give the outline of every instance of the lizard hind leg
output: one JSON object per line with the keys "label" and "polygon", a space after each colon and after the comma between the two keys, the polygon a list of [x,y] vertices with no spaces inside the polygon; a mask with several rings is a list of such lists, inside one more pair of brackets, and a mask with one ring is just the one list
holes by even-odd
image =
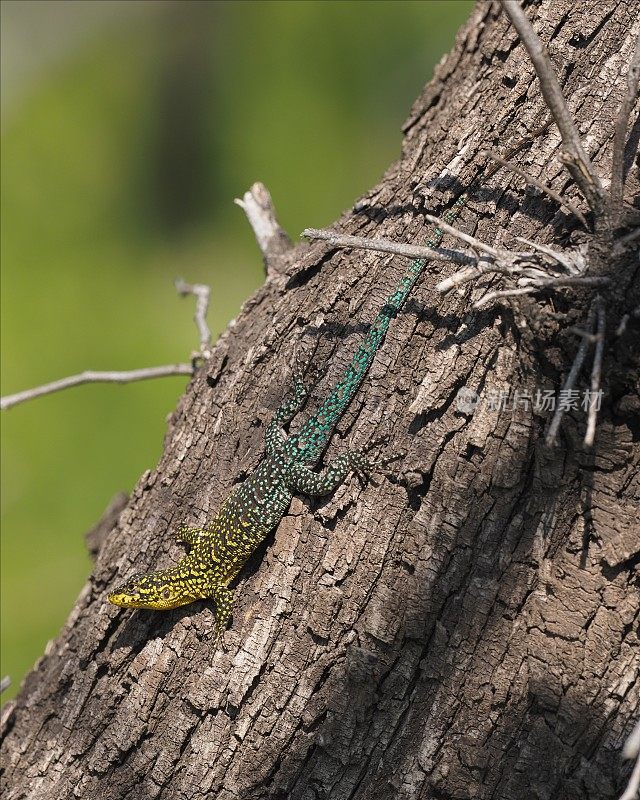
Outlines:
{"label": "lizard hind leg", "polygon": [[379,445],[387,443],[389,439],[389,435],[384,435],[369,443],[365,448],[358,450],[351,451],[352,459],[352,468],[359,476],[364,477],[369,475],[373,472],[384,472],[387,465],[401,456],[397,454],[385,457],[370,457],[369,453]]}
{"label": "lizard hind leg", "polygon": [[303,377],[304,373],[303,367],[297,362],[294,375],[293,391],[290,397],[279,406],[265,432],[265,441],[267,453],[273,455],[281,451],[285,439],[281,430],[282,426],[287,425],[303,407],[309,395],[309,391]]}
{"label": "lizard hind leg", "polygon": [[233,603],[233,592],[225,586],[219,585],[213,589],[212,596],[216,606],[216,615],[215,642],[216,646],[220,643],[232,615]]}
{"label": "lizard hind leg", "polygon": [[328,464],[326,468],[319,473],[298,462],[292,461],[287,465],[286,478],[287,484],[292,491],[313,496],[322,496],[332,492],[343,483],[347,476],[352,471],[362,477],[380,469],[387,463],[388,459],[373,459],[368,456],[369,451],[389,437],[384,437],[371,443],[367,448],[350,450],[342,454]]}
{"label": "lizard hind leg", "polygon": [[317,472],[297,462],[290,462],[287,467],[286,480],[288,486],[291,491],[311,496],[322,496],[332,492],[343,483],[349,473],[353,471],[360,473],[365,472],[369,464],[364,455],[359,451],[354,451],[345,452],[329,463],[323,471]]}

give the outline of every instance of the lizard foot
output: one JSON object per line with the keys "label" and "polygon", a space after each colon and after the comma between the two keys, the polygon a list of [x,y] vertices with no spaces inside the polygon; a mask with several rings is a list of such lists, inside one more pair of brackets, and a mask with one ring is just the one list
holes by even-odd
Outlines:
{"label": "lizard foot", "polygon": [[221,646],[224,651],[223,637],[232,615],[233,601],[233,592],[224,586],[216,586],[213,592],[212,596],[216,606],[216,621],[214,646]]}

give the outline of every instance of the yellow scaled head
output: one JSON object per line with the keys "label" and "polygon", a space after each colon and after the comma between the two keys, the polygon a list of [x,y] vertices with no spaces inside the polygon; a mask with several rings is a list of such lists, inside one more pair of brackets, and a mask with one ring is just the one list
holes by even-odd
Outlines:
{"label": "yellow scaled head", "polygon": [[109,594],[108,599],[111,603],[122,607],[156,609],[154,610],[169,610],[206,597],[208,593],[202,581],[196,578],[186,570],[178,568],[168,570],[134,575],[124,584]]}

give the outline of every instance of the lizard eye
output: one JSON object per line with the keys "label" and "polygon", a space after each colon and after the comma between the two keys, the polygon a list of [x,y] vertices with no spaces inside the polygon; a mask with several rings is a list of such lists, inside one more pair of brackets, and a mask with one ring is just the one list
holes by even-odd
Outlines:
{"label": "lizard eye", "polygon": [[165,599],[169,599],[171,594],[169,589],[167,588],[165,588],[162,593],[163,598]]}

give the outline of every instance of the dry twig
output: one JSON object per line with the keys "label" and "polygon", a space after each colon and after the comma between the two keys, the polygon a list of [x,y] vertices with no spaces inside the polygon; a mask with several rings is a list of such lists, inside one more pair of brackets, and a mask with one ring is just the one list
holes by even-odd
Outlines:
{"label": "dry twig", "polygon": [[604,305],[601,298],[598,295],[595,300],[596,316],[596,335],[595,350],[591,375],[587,429],[585,434],[584,443],[585,447],[591,447],[594,441],[597,419],[598,401],[600,389],[602,364],[605,340],[605,331],[606,319]]}
{"label": "dry twig", "polygon": [[237,198],[233,202],[243,209],[252,228],[257,242],[264,259],[265,270],[268,277],[274,277],[280,273],[278,265],[284,255],[291,247],[291,240],[287,234],[278,222],[274,205],[270,194],[264,184],[256,181],[241,199]]}
{"label": "dry twig", "polygon": [[489,273],[496,272],[504,274],[509,274],[506,269],[499,269],[495,264],[486,261],[478,263],[476,267],[471,267],[460,270],[437,284],[435,288],[439,293],[443,294],[453,289],[461,286],[470,281],[478,278]]}
{"label": "dry twig", "polygon": [[425,219],[456,238],[468,244],[475,249],[485,253],[497,259],[502,252],[468,234],[464,233],[440,218],[429,214],[425,214]]}
{"label": "dry twig", "polygon": [[543,182],[527,173],[512,163],[502,158],[494,151],[490,149],[485,149],[479,154],[489,157],[498,164],[504,167],[525,180],[529,184],[534,186],[571,212],[580,222],[584,228],[588,230],[588,224],[584,216],[573,204]]}
{"label": "dry twig", "polygon": [[200,335],[200,355],[205,358],[209,358],[211,354],[210,348],[211,342],[211,333],[206,321],[211,291],[209,286],[202,284],[189,284],[181,279],[176,279],[174,283],[176,289],[181,296],[186,296],[190,294],[196,296],[196,306],[194,314],[194,320]]}
{"label": "dry twig", "polygon": [[502,0],[502,6],[509,17],[529,55],[537,74],[545,101],[558,126],[566,153],[563,160],[576,183],[579,187],[596,215],[600,215],[604,206],[605,194],[598,175],[584,150],[576,127],[563,95],[548,54],[517,0]]}
{"label": "dry twig", "polygon": [[193,375],[193,367],[189,364],[177,364],[126,371],[95,371],[87,370],[81,373],[63,378],[28,390],[5,396],[0,399],[0,410],[5,410],[26,401],[76,386],[88,383],[126,383],[174,375]]}
{"label": "dry twig", "polygon": [[[584,274],[585,269],[584,256],[579,250],[570,253],[564,253],[519,237],[517,239],[531,246],[535,252],[518,252],[494,248],[467,234],[463,233],[440,219],[426,214],[427,219],[452,235],[471,245],[485,254],[474,267],[465,267],[436,285],[436,290],[441,293],[445,293],[456,287],[492,272],[517,279],[517,287],[490,293],[475,303],[477,308],[484,306],[491,299],[527,294],[537,290],[557,288],[570,285],[591,286],[606,285],[610,280],[605,277],[589,276]],[[559,266],[565,273],[557,270]],[[528,291],[519,291],[527,287]]]}
{"label": "dry twig", "polygon": [[578,275],[576,276],[562,276],[544,281],[541,281],[538,285],[540,289],[572,286],[593,287],[599,287],[609,285],[610,279],[604,276],[600,277],[598,276]]}
{"label": "dry twig", "polygon": [[628,760],[635,759],[634,767],[627,786],[623,794],[618,800],[637,800],[640,787],[640,722],[638,722],[627,739],[624,746],[622,756]]}
{"label": "dry twig", "polygon": [[[89,370],[10,395],[0,398],[0,410],[5,410],[21,403],[76,386],[89,383],[128,383],[162,377],[178,375],[193,375],[195,367],[195,357],[193,364],[176,364],[125,371],[97,371]],[[178,292],[183,295],[192,294],[197,298],[196,309],[194,317],[200,336],[200,350],[195,354],[196,358],[208,358],[210,354],[211,333],[206,322],[206,316],[210,294],[210,287],[200,284],[190,285],[181,280],[176,280],[175,284]]]}
{"label": "dry twig", "polygon": [[640,228],[636,228],[627,234],[619,238],[616,244],[616,250],[619,245],[620,249],[619,252],[620,252],[637,239],[640,238]]}
{"label": "dry twig", "polygon": [[302,237],[314,240],[322,240],[335,247],[361,249],[397,254],[409,258],[421,258],[442,261],[451,261],[461,264],[473,264],[478,260],[473,254],[461,251],[442,248],[432,248],[428,246],[404,244],[381,238],[375,238],[361,237],[337,233],[331,231],[309,228],[305,228],[302,233]]}
{"label": "dry twig", "polygon": [[490,301],[503,298],[530,294],[538,290],[533,286],[510,289],[491,291],[482,296],[479,300],[474,303],[474,308],[479,309],[487,305]]}
{"label": "dry twig", "polygon": [[586,331],[576,326],[570,326],[567,330],[568,332],[581,337],[587,339],[590,344],[595,344],[598,340],[598,336],[595,334]]}
{"label": "dry twig", "polygon": [[[569,393],[574,389],[575,383],[587,353],[590,344],[588,339],[582,338],[572,365],[571,369],[562,388],[562,393]],[[545,440],[547,447],[551,447],[554,444],[563,414],[566,409],[559,403],[552,418]],[[587,330],[593,331],[595,315],[595,305],[592,304],[587,321]]]}
{"label": "dry twig", "polygon": [[618,337],[623,335],[626,330],[628,323],[631,318],[640,318],[640,306],[629,313],[626,314],[622,317],[615,334],[617,338]]}
{"label": "dry twig", "polygon": [[523,237],[515,236],[516,240],[529,246],[538,251],[547,255],[554,261],[562,265],[570,275],[577,275],[582,273],[585,268],[584,258],[579,251],[564,253]]}
{"label": "dry twig", "polygon": [[637,96],[640,77],[640,35],[637,41],[627,77],[626,91],[616,119],[613,145],[610,189],[611,199],[615,214],[619,214],[622,206],[624,187],[624,156],[626,137],[630,115]]}

